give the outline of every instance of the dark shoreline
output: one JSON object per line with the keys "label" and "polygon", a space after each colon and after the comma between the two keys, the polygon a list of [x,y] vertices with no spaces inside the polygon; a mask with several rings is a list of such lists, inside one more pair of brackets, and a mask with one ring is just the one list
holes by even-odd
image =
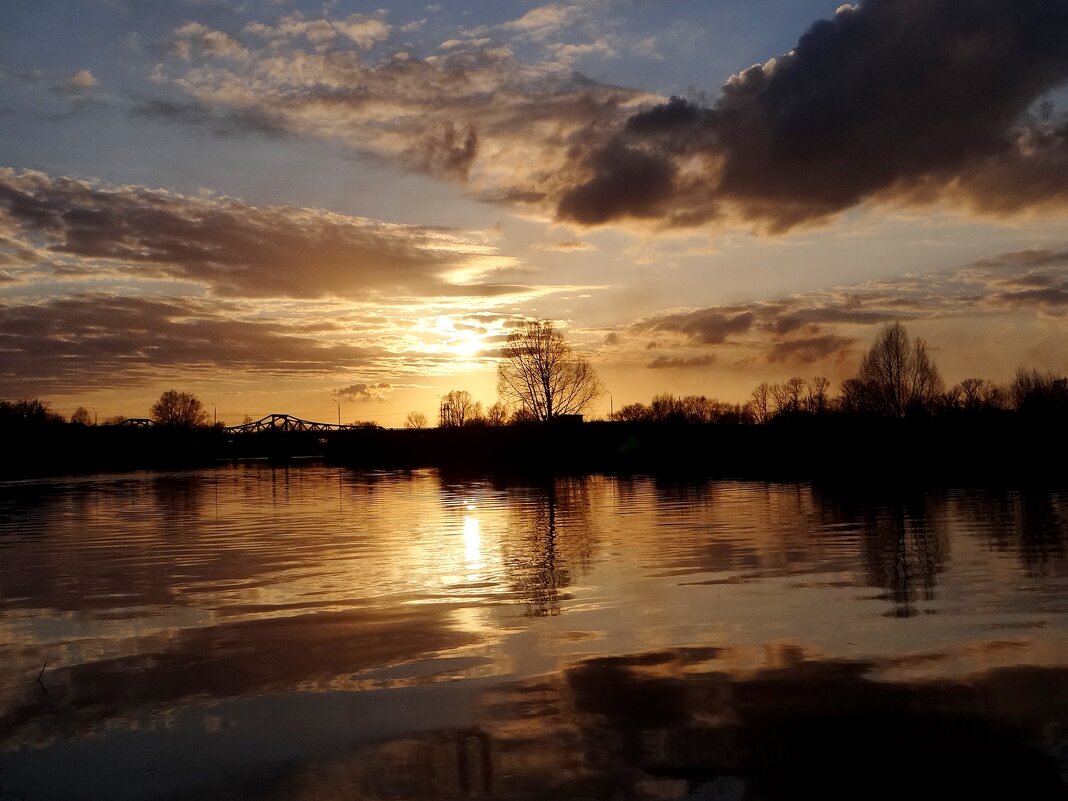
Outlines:
{"label": "dark shoreline", "polygon": [[62,475],[145,469],[205,468],[227,461],[262,459],[283,463],[319,456],[329,464],[369,469],[412,469],[432,467],[451,473],[508,475],[645,474],[755,480],[799,480],[874,487],[890,485],[975,486],[1068,486],[1068,422],[1005,416],[896,420],[843,417],[784,419],[762,425],[593,422],[412,430],[360,429],[331,432],[270,431],[235,435],[216,428],[188,429],[56,426],[7,432],[0,467],[0,479],[13,480]]}

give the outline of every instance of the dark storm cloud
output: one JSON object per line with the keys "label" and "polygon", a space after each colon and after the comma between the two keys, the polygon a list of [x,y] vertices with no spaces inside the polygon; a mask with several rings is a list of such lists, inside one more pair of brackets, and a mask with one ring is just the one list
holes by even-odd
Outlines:
{"label": "dark storm cloud", "polygon": [[250,297],[368,297],[387,292],[392,296],[497,295],[516,290],[511,286],[450,283],[443,275],[450,270],[468,268],[493,251],[474,239],[446,229],[389,224],[317,210],[286,207],[256,207],[229,198],[193,198],[141,187],[110,187],[37,173],[0,169],[0,218],[24,240],[37,240],[52,259],[74,259],[80,270],[128,271],[142,277],[183,279],[208,285],[219,295]]}
{"label": "dark storm cloud", "polygon": [[582,223],[601,223],[622,218],[657,218],[669,224],[693,224],[731,212],[774,232],[823,219],[870,199],[927,202],[947,199],[988,213],[1007,214],[1041,206],[1059,206],[1068,201],[1068,123],[1047,113],[1036,118],[1027,112],[1044,94],[1068,81],[1068,4],[1060,0],[1020,0],[1009,5],[981,0],[868,0],[813,25],[790,53],[732,77],[716,105],[706,109],[678,99],[632,116],[622,130],[573,159],[575,182],[558,197],[557,216]]}
{"label": "dark storm cloud", "polygon": [[321,341],[305,326],[292,326],[279,322],[234,319],[241,310],[215,301],[210,304],[192,299],[131,298],[97,294],[86,294],[33,303],[6,302],[0,305],[0,384],[9,392],[32,386],[31,392],[64,390],[75,391],[114,385],[116,380],[152,377],[172,368],[185,372],[198,370],[251,371],[266,375],[311,374],[367,365],[385,354],[384,349]]}

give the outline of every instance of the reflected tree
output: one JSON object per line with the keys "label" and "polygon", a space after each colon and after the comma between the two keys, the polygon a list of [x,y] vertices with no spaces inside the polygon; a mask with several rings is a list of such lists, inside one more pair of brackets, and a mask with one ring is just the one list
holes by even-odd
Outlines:
{"label": "reflected tree", "polygon": [[590,568],[593,547],[589,529],[589,506],[588,489],[585,478],[552,480],[533,497],[530,504],[523,504],[514,509],[518,518],[509,530],[518,533],[518,538],[508,543],[506,556],[513,586],[527,607],[529,616],[552,616],[561,613],[561,602],[571,597],[565,593],[576,573],[585,574]]}
{"label": "reflected tree", "polygon": [[894,502],[870,513],[868,528],[870,532],[865,538],[865,555],[871,584],[887,589],[892,608],[888,614],[897,617],[911,617],[919,614],[914,605],[917,600],[934,601],[937,576],[943,571],[948,549],[948,539],[929,516],[926,501],[919,499],[908,503]]}

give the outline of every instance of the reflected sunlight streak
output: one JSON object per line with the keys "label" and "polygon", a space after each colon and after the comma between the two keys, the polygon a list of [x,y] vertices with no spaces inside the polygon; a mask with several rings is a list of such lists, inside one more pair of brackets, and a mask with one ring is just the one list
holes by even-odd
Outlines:
{"label": "reflected sunlight streak", "polygon": [[468,569],[476,571],[482,567],[480,523],[476,517],[465,516],[463,531],[465,563]]}

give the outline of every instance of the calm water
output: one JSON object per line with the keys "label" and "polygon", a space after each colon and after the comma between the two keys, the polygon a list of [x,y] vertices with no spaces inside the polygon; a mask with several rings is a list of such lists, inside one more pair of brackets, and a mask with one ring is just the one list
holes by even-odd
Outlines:
{"label": "calm water", "polygon": [[950,797],[1063,798],[1068,786],[1068,494],[958,491],[866,498],[792,485],[587,478],[537,485],[446,479],[435,472],[361,473],[308,465],[289,469],[252,465],[193,473],[117,475],[0,486],[0,799],[417,799],[504,798],[705,799]]}

